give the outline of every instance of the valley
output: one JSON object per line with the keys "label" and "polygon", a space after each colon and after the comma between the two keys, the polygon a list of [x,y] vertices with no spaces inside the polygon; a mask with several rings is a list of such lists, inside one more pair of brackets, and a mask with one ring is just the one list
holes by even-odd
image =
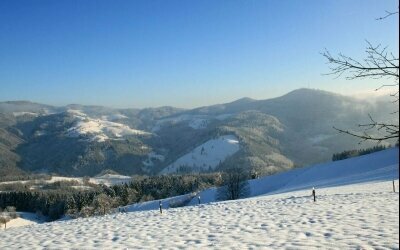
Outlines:
{"label": "valley", "polygon": [[70,105],[59,107],[20,101],[0,103],[0,172],[4,176],[40,173],[68,176],[94,176],[106,170],[111,170],[123,175],[148,175],[201,172],[215,172],[234,167],[239,167],[265,175],[271,174],[297,167],[331,160],[332,154],[346,150],[370,147],[373,143],[366,142],[359,146],[357,139],[339,134],[332,126],[357,129],[357,124],[364,122],[370,114],[377,118],[392,119],[384,110],[391,104],[382,99],[373,102],[313,89],[299,89],[280,97],[264,100],[242,99],[229,103],[186,110],[168,107],[141,109],[117,109],[98,106]]}

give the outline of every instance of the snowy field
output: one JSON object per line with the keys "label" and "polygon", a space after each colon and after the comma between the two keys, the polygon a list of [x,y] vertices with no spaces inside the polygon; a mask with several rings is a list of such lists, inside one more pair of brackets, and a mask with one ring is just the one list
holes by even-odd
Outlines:
{"label": "snowy field", "polygon": [[[18,218],[12,219],[8,222],[7,223],[7,229],[12,228],[20,227],[24,226],[31,225],[39,223],[44,223],[44,218],[38,218],[38,216],[37,215],[33,213],[23,212],[17,212],[17,213],[19,217]],[[5,230],[5,226],[4,225],[0,225],[0,230]]]}
{"label": "snowy field", "polygon": [[[313,165],[308,167],[298,168],[285,172],[252,180],[249,181],[250,191],[250,196],[268,195],[296,191],[305,189],[309,191],[313,187],[320,188],[346,185],[367,182],[373,182],[397,179],[399,178],[399,152],[398,148],[393,148],[371,154],[344,160]],[[125,207],[127,211],[157,210],[159,205],[158,201],[150,201],[142,203],[130,205]],[[209,188],[199,193],[202,203],[216,202],[217,188]],[[178,202],[184,199],[191,194],[181,196],[168,198],[163,200],[163,206],[166,208],[172,203]],[[188,205],[195,205],[199,202],[195,196]]]}
{"label": "snowy field", "polygon": [[[250,181],[251,194],[255,197],[234,201],[218,202],[196,205],[196,197],[187,207],[164,209],[163,215],[158,212],[157,207],[158,201],[149,202],[138,205],[128,206],[127,213],[119,213],[104,216],[32,225],[0,231],[0,249],[166,249],[344,249],[399,249],[399,222],[398,147],[372,154],[346,160],[312,166]],[[216,189],[208,189],[201,193],[203,203],[212,200]],[[317,202],[313,202],[311,195],[311,186],[316,186]],[[163,206],[168,207],[168,202],[185,196],[163,200]],[[392,178],[395,178],[396,194],[392,189]]]}
{"label": "snowy field", "polygon": [[262,196],[236,201],[224,202],[165,210],[161,216],[156,210],[111,215],[28,226],[0,231],[0,249],[7,249],[126,249],[178,249],[182,248],[245,249],[254,248],[277,249],[281,248],[296,249],[399,249],[399,193],[393,193],[391,181],[386,181],[327,188],[317,190],[317,203],[313,202],[310,196],[310,190],[306,190],[268,196]]}

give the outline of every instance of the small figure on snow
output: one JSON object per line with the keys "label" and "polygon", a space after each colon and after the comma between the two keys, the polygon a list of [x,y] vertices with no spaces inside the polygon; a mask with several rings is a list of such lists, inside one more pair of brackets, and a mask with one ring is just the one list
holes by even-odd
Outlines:
{"label": "small figure on snow", "polygon": [[198,204],[201,204],[200,194],[199,196],[198,194]]}
{"label": "small figure on snow", "polygon": [[162,214],[162,202],[160,200],[159,203],[160,214]]}

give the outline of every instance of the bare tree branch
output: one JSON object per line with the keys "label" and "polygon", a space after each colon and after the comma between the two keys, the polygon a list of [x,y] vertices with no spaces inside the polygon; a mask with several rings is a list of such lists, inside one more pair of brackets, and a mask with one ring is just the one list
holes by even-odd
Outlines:
{"label": "bare tree branch", "polygon": [[335,75],[340,76],[345,73],[347,74],[346,79],[351,80],[358,78],[393,78],[397,83],[393,85],[398,87],[399,71],[399,58],[394,57],[393,54],[388,55],[386,51],[387,48],[383,48],[382,49],[380,45],[373,47],[367,40],[368,46],[366,50],[367,56],[363,61],[359,61],[350,57],[340,54],[336,57],[332,56],[328,50],[325,50],[322,54],[328,61],[331,66],[330,67],[331,72],[325,75]]}
{"label": "bare tree branch", "polygon": [[350,130],[345,130],[334,127],[332,127],[340,133],[343,133],[360,139],[362,140],[358,143],[361,143],[368,140],[373,141],[381,142],[384,141],[391,139],[397,139],[399,138],[399,134],[397,131],[397,133],[393,135],[377,136],[373,136],[364,132],[360,133],[354,132],[348,131]]}
{"label": "bare tree branch", "polygon": [[397,12],[393,12],[385,11],[386,13],[386,15],[382,17],[377,18],[374,20],[382,20],[387,18],[393,15],[398,14],[399,14],[398,10]]}
{"label": "bare tree branch", "polygon": [[[399,102],[399,57],[387,52],[387,47],[382,47],[381,45],[373,46],[370,42],[366,41],[368,45],[366,49],[366,56],[361,62],[351,57],[339,53],[336,57],[332,56],[326,48],[322,55],[327,59],[331,72],[324,75],[334,75],[338,78],[345,74],[347,80],[371,78],[376,79],[385,78],[393,81],[393,84],[383,84],[374,91],[377,91],[386,88],[397,88],[389,95],[396,99],[391,103],[395,103]],[[399,125],[388,122],[378,122],[373,119],[371,115],[368,115],[371,122],[364,124],[359,124],[358,127],[364,129],[360,132],[353,132],[348,130],[332,127],[339,132],[362,139],[359,143],[366,141],[376,141],[379,143],[383,141],[395,139],[399,140]],[[400,12],[387,12],[386,16],[379,19],[380,20],[399,13]],[[397,110],[389,114],[394,114],[392,115],[399,113],[398,106],[396,106]]]}

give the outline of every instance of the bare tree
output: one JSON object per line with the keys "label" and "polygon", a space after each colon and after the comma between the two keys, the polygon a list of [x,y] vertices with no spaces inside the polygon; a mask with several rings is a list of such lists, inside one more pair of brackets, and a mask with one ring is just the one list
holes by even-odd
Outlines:
{"label": "bare tree", "polygon": [[247,179],[249,178],[249,174],[242,168],[233,168],[229,169],[222,174],[222,186],[218,189],[217,196],[217,200],[234,200],[247,197],[249,195],[250,191],[249,185]]}
{"label": "bare tree", "polygon": [[16,208],[13,206],[7,206],[5,210],[10,218],[12,219],[16,219],[18,216],[17,211],[16,213]]}
{"label": "bare tree", "polygon": [[[372,78],[373,79],[385,79],[390,81],[391,83],[387,84],[383,84],[374,91],[378,91],[383,88],[392,88],[390,96],[393,98],[393,104],[395,105],[395,109],[388,112],[397,117],[399,112],[398,108],[399,102],[399,56],[388,51],[387,47],[383,47],[380,45],[374,46],[367,41],[366,56],[363,60],[358,60],[346,55],[340,54],[334,56],[327,50],[321,54],[327,59],[331,72],[327,75],[336,75],[337,78],[344,75],[347,80]],[[361,139],[360,143],[367,140],[380,142],[393,139],[397,139],[399,142],[399,124],[394,122],[382,121],[375,121],[371,115],[368,116],[370,121],[364,124],[359,124],[358,127],[363,131],[359,132],[354,132],[349,130],[333,127],[338,131]],[[390,12],[386,11],[386,15],[376,19],[378,20],[382,20],[394,15],[398,15],[399,12]]]}
{"label": "bare tree", "polygon": [[102,193],[98,195],[97,195],[93,201],[93,206],[97,212],[104,215],[105,214],[110,210],[114,202],[113,198],[106,195],[107,194]]}
{"label": "bare tree", "polygon": [[7,213],[2,213],[4,214],[0,214],[0,225],[3,224],[5,225],[5,230],[7,227],[7,222],[8,222],[12,219],[7,215],[5,214]]}
{"label": "bare tree", "polygon": [[89,206],[84,206],[80,211],[80,212],[79,216],[82,217],[88,217],[93,215],[94,213],[94,208]]}

